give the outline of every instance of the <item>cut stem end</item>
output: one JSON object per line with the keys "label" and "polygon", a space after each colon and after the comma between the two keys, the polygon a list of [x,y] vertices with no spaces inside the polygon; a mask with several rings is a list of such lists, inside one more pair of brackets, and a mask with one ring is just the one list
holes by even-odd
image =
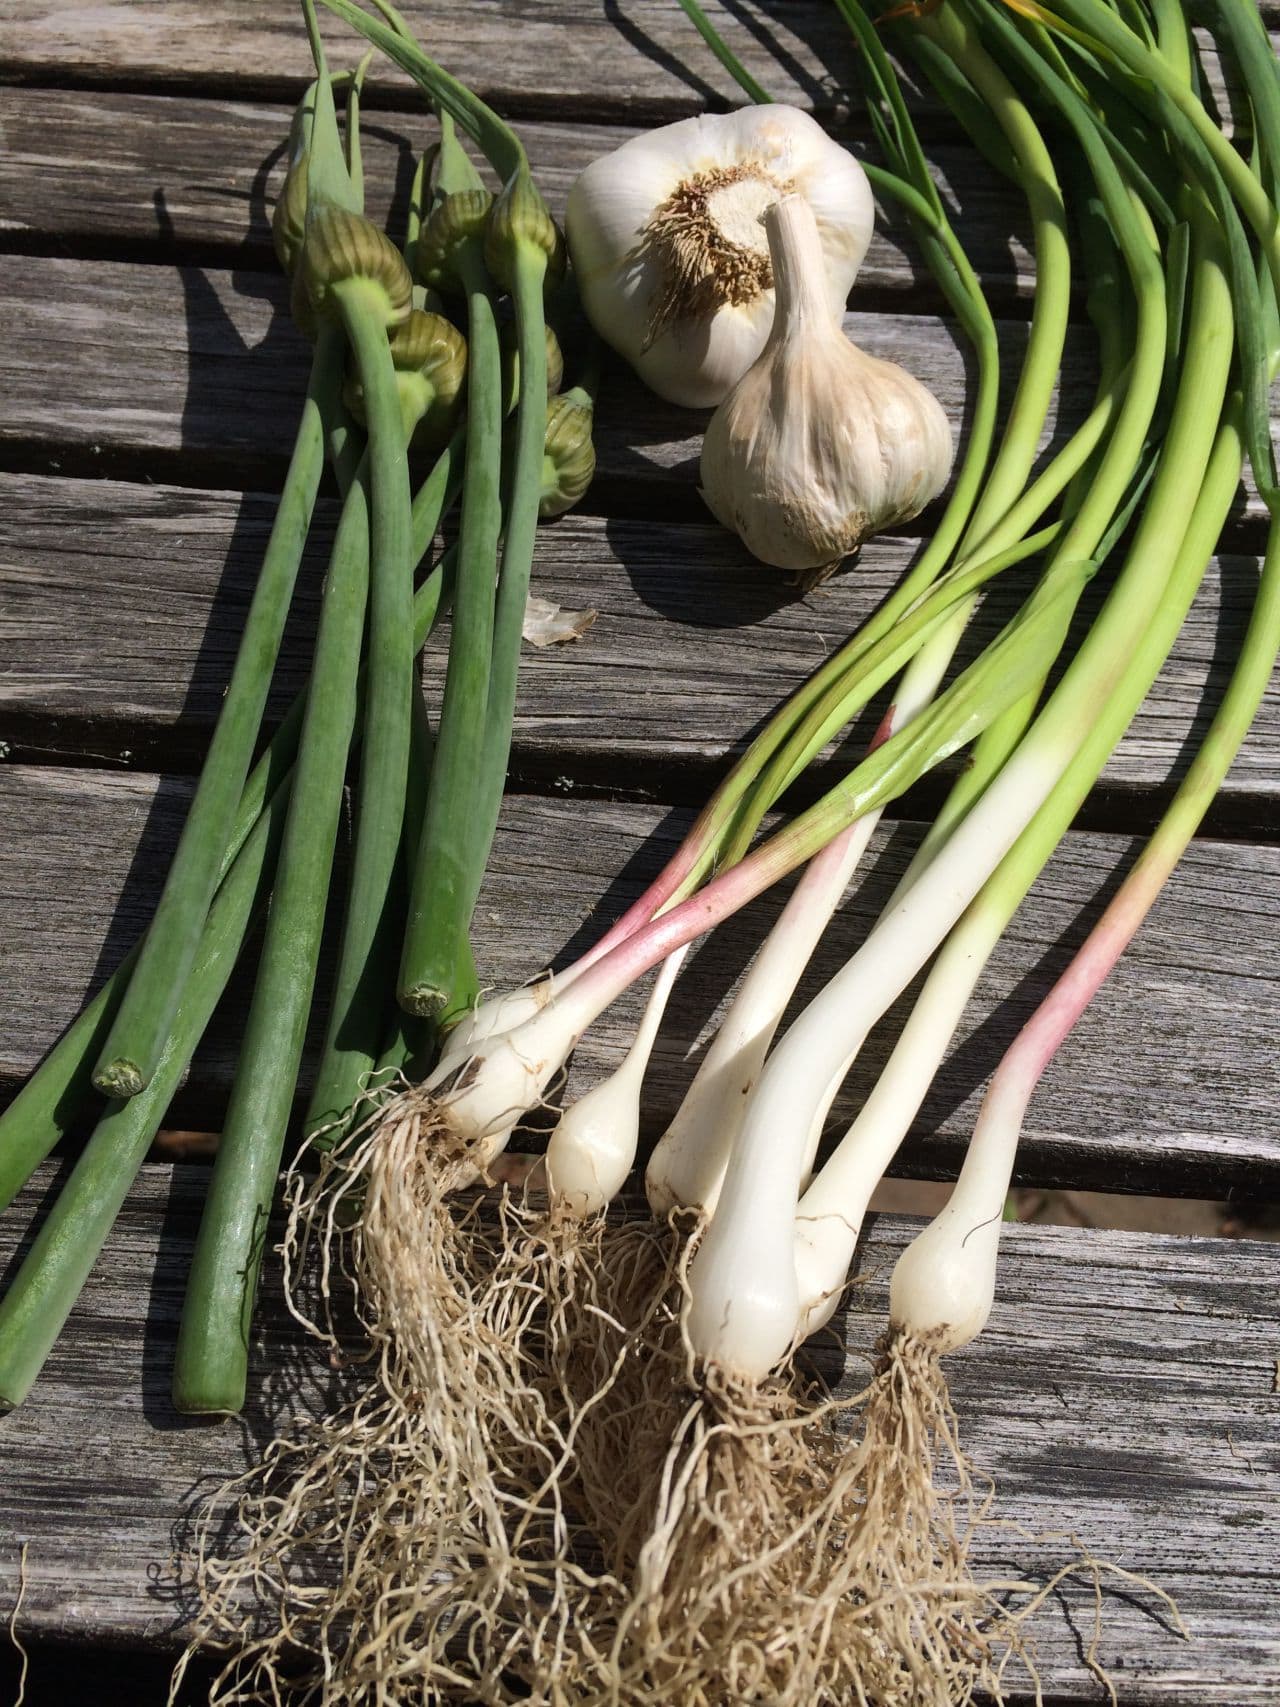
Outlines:
{"label": "cut stem end", "polygon": [[100,1066],[93,1075],[94,1086],[106,1096],[116,1099],[124,1099],[138,1095],[146,1088],[147,1080],[136,1063],[126,1058],[117,1058]]}

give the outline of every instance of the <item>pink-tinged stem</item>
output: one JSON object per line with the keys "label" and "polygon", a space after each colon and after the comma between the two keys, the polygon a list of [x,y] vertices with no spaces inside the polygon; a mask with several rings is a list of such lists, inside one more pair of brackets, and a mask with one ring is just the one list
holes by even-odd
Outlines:
{"label": "pink-tinged stem", "polygon": [[1066,970],[1008,1050],[993,1077],[986,1101],[1002,1118],[1020,1123],[1040,1077],[1137,931],[1204,817],[1247,733],[1268,684],[1280,647],[1280,521],[1273,520],[1250,622],[1233,676],[1215,718],[1170,806],[1135,865]]}
{"label": "pink-tinged stem", "polygon": [[1025,1108],[1049,1062],[1069,1034],[1136,933],[1183,850],[1179,846],[1165,859],[1140,862],[1123,884],[1072,961],[1010,1047],[993,1076],[988,1095],[1008,1105],[1009,1098]]}
{"label": "pink-tinged stem", "polygon": [[895,722],[897,711],[897,706],[896,702],[888,707],[868,746],[868,752],[873,752],[889,738],[895,731]]}
{"label": "pink-tinged stem", "polygon": [[653,919],[660,909],[667,904],[693,872],[706,848],[705,822],[709,814],[704,810],[661,873],[605,933],[557,982],[561,986],[575,979]]}
{"label": "pink-tinged stem", "polygon": [[816,821],[811,809],[810,813],[710,881],[702,889],[640,927],[580,971],[575,967],[570,986],[557,996],[556,1006],[573,1012],[584,1027],[641,976],[665,957],[724,921],[816,853],[831,837]]}
{"label": "pink-tinged stem", "polygon": [[[599,940],[558,979],[559,988],[574,980],[650,922],[678,891],[694,870],[706,850],[708,811],[704,811],[661,873]],[[874,752],[895,731],[896,703],[887,709],[868,746],[868,753]],[[819,856],[834,865],[842,860],[848,837],[858,832],[856,820]]]}
{"label": "pink-tinged stem", "polygon": [[[880,744],[881,762],[872,753],[821,800],[698,891],[632,933],[586,969],[562,981],[558,1003],[577,1025],[589,1022],[656,962],[709,930],[813,856],[835,836],[897,794],[942,757],[976,737],[1042,674],[1046,647],[1060,644],[1062,601],[1073,603],[1080,584],[1080,566],[1073,561],[1056,577],[1051,569],[1023,612],[956,681],[933,709],[938,715],[932,724],[915,717]],[[895,741],[902,742],[897,755],[890,756]]]}
{"label": "pink-tinged stem", "polygon": [[1064,604],[1069,611],[1083,582],[1081,564],[1075,560],[1051,568],[1020,614],[932,707],[931,718],[914,717],[887,739],[857,767],[818,802],[700,890],[624,938],[585,969],[560,981],[561,1001],[577,1020],[587,1023],[657,961],[713,927],[816,854],[831,838],[882,805],[942,758],[971,741],[1042,677],[1047,649],[1060,646]]}

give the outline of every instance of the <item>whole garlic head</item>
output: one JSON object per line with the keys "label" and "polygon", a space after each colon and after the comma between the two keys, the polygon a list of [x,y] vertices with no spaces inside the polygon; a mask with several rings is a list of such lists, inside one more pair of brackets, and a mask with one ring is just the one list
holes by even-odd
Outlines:
{"label": "whole garlic head", "polygon": [[738,534],[751,552],[765,563],[794,571],[830,570],[874,532],[916,516],[945,486],[952,463],[952,438],[945,411],[931,393],[899,365],[868,356],[847,339],[821,280],[822,246],[814,214],[802,196],[790,195],[771,206],[763,216],[773,262],[777,304],[775,320],[762,354],[717,410],[706,431],[701,460],[702,494],[718,520]]}
{"label": "whole garlic head", "polygon": [[586,168],[569,192],[565,228],[582,301],[594,328],[661,397],[692,407],[712,407],[722,400],[763,349],[774,317],[772,261],[759,216],[787,193],[804,197],[816,217],[825,292],[833,314],[842,309],[871,237],[874,213],[870,187],[861,166],[808,115],[787,105],[767,104],[684,120],[634,138]]}

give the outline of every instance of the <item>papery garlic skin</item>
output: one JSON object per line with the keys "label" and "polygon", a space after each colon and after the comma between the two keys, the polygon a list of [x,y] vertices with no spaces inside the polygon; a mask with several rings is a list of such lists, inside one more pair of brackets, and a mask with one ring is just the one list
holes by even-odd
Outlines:
{"label": "papery garlic skin", "polygon": [[692,407],[713,407],[722,400],[763,350],[774,316],[771,258],[759,216],[783,194],[800,195],[812,206],[820,238],[820,271],[832,313],[841,312],[870,240],[874,216],[872,193],[860,163],[832,140],[808,114],[786,105],[768,104],[684,120],[632,139],[585,169],[567,199],[566,232],[581,298],[594,328],[665,399]]}
{"label": "papery garlic skin", "polygon": [[777,305],[774,324],[761,355],[716,411],[705,435],[701,463],[702,494],[716,518],[739,535],[753,555],[772,566],[795,571],[830,570],[873,533],[913,518],[945,487],[954,448],[947,416],[935,397],[902,367],[867,355],[848,340],[821,284],[821,242],[811,211],[800,196],[789,196],[774,204],[763,216],[773,259]]}

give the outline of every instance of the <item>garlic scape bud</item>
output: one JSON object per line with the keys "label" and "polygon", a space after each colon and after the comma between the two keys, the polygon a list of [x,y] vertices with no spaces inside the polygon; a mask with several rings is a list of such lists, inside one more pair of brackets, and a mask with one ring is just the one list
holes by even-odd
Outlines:
{"label": "garlic scape bud", "polygon": [[775,321],[762,354],[715,412],[705,436],[701,460],[702,495],[715,515],[764,563],[794,571],[830,571],[871,534],[915,517],[945,486],[953,457],[951,434],[945,411],[931,393],[902,367],[867,355],[846,338],[822,280],[822,240],[813,212],[802,196],[788,195],[763,215],[773,263],[777,304]]}
{"label": "garlic scape bud", "polygon": [[581,298],[592,325],[661,397],[693,407],[713,407],[761,353],[773,319],[772,261],[759,219],[765,208],[787,193],[803,196],[812,207],[820,234],[819,276],[832,313],[842,310],[873,229],[873,197],[859,162],[831,140],[809,115],[785,105],[768,104],[686,120],[637,136],[587,167],[567,199],[566,232]]}
{"label": "garlic scape bud", "polygon": [[545,259],[544,290],[550,292],[562,282],[566,264],[564,239],[526,169],[518,172],[508,181],[492,204],[486,225],[484,259],[490,273],[505,291],[513,290],[515,282],[515,259],[517,251],[522,245],[542,250]]}
{"label": "garlic scape bud", "polygon": [[[443,316],[414,308],[405,322],[394,329],[389,339],[406,436],[416,447],[437,448],[446,443],[458,421],[466,369],[467,349],[465,337]],[[365,420],[363,391],[357,372],[349,369],[343,392],[344,402],[362,426]]]}
{"label": "garlic scape bud", "polygon": [[596,460],[592,436],[594,410],[591,396],[582,386],[576,386],[549,401],[545,436],[542,487],[539,505],[539,518],[548,519],[569,510],[584,496],[594,475]]}
{"label": "garlic scape bud", "polygon": [[307,202],[307,154],[300,151],[290,162],[272,216],[272,236],[275,253],[282,269],[289,276],[293,276],[304,239]]}
{"label": "garlic scape bud", "polygon": [[[318,83],[312,82],[294,111],[287,146],[287,168],[272,214],[271,225],[273,248],[282,270],[292,282],[291,309],[300,329],[309,339],[316,335],[316,322],[308,304],[305,282],[300,275],[300,264],[305,240],[312,158],[311,142],[316,118]],[[350,81],[348,73],[329,78],[330,91],[335,91],[341,82]]]}
{"label": "garlic scape bud", "polygon": [[371,289],[378,314],[389,331],[408,318],[412,303],[412,278],[398,249],[375,224],[356,211],[329,203],[315,205],[312,197],[307,208],[306,232],[296,276],[305,291],[307,306],[316,322],[335,321],[340,317],[334,288],[355,280],[364,281]]}
{"label": "garlic scape bud", "polygon": [[483,186],[454,191],[440,199],[420,230],[417,254],[418,274],[423,284],[442,293],[456,295],[466,290],[460,268],[463,251],[468,249],[482,257],[486,227],[493,198]]}
{"label": "garlic scape bud", "polygon": [[[310,165],[310,142],[316,118],[318,84],[313,82],[308,87],[293,113],[287,144],[287,168],[271,219],[273,248],[282,269],[290,278],[294,275],[306,233],[305,229]],[[335,93],[341,83],[354,81],[347,72],[329,78],[330,89]]]}
{"label": "garlic scape bud", "polygon": [[[519,390],[519,359],[514,322],[508,321],[503,324],[500,335],[502,359],[502,375],[504,411],[507,415],[513,413],[518,402]],[[563,354],[556,334],[549,323],[545,325],[545,337],[548,399],[555,396],[563,382],[564,370]]]}

